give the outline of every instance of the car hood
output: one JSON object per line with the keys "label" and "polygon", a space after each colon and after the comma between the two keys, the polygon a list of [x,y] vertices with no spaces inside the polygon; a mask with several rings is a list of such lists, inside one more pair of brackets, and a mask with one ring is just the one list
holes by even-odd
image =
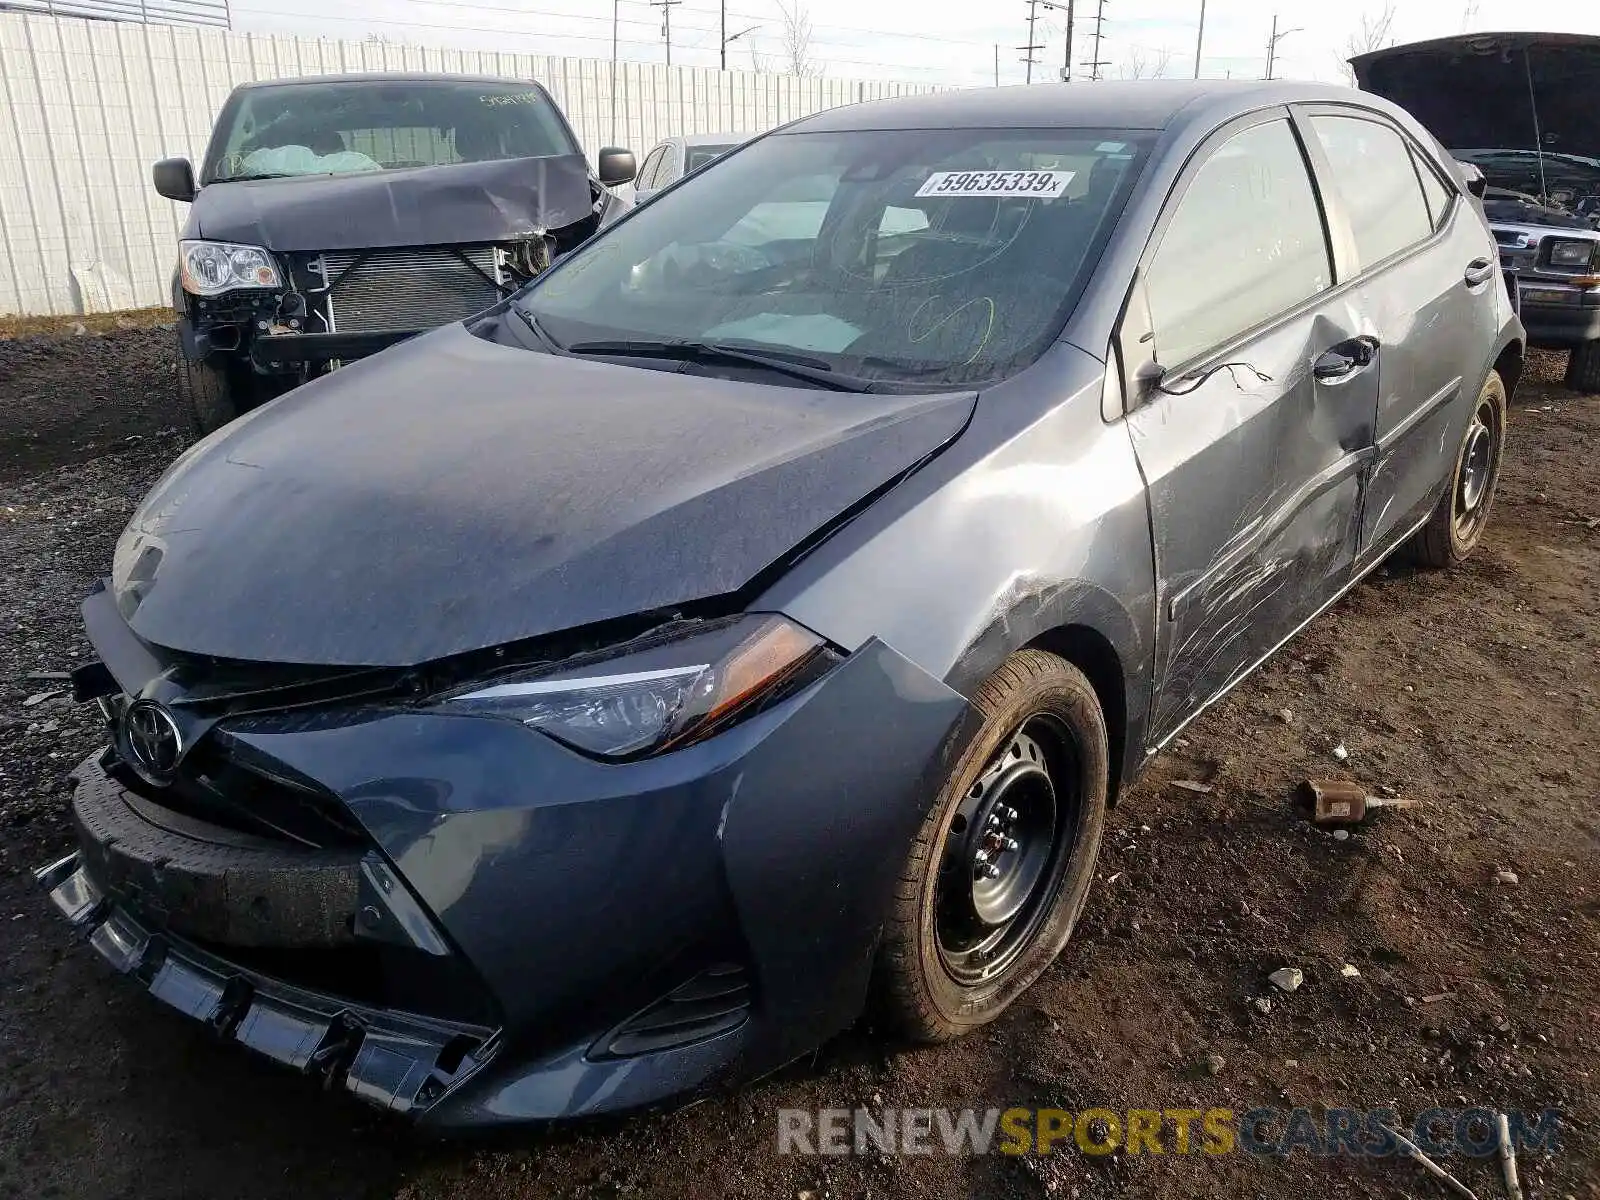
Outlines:
{"label": "car hood", "polygon": [[212,183],[201,189],[194,202],[188,226],[189,236],[249,244],[286,252],[494,242],[574,224],[595,211],[587,163],[581,153],[329,176]]}
{"label": "car hood", "polygon": [[492,344],[453,324],[312,382],[223,428],[179,457],[142,503],[117,545],[111,584],[122,616],[145,642],[184,652],[250,661],[304,664],[400,666],[736,592],[814,533],[954,439],[971,416],[975,393],[885,397],[742,382],[549,355]]}
{"label": "car hood", "polygon": [[1541,138],[1546,151],[1600,158],[1600,123],[1593,117],[1600,100],[1600,36],[1548,33],[1506,33],[1465,35],[1392,47],[1351,59],[1359,86],[1405,107],[1448,148],[1535,149]]}

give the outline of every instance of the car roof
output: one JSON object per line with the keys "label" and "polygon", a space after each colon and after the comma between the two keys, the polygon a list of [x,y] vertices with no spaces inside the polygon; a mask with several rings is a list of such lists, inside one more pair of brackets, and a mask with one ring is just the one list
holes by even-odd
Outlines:
{"label": "car roof", "polygon": [[1162,130],[1190,124],[1214,126],[1237,115],[1278,104],[1329,101],[1357,102],[1376,109],[1389,107],[1368,93],[1334,85],[1278,81],[1189,81],[1143,80],[963,89],[866,102],[825,111],[786,125],[784,133],[886,129],[977,128],[1086,128]]}
{"label": "car roof", "polygon": [[299,84],[429,82],[457,82],[523,86],[543,90],[543,85],[533,80],[485,75],[469,75],[441,72],[353,72],[349,73],[298,76],[264,80],[249,81],[236,86],[236,91],[261,89]]}

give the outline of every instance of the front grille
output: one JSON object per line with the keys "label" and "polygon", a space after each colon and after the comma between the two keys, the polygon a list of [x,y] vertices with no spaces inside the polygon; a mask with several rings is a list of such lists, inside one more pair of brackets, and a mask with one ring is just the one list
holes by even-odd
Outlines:
{"label": "front grille", "polygon": [[661,1051],[700,1041],[734,1029],[747,1020],[752,1000],[752,992],[746,968],[731,963],[709,968],[620,1025],[602,1040],[598,1048],[602,1057],[625,1057]]}
{"label": "front grille", "polygon": [[332,326],[336,331],[353,333],[400,329],[426,329],[465,319],[495,303],[500,297],[494,246],[472,246],[388,249],[365,252],[323,253],[320,272],[331,287]]}

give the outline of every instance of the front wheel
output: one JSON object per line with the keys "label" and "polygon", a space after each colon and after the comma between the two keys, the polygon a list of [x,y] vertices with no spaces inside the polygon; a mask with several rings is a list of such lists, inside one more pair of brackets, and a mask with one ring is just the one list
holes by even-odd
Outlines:
{"label": "front wheel", "polygon": [[1564,381],[1565,386],[1571,390],[1586,394],[1600,394],[1600,340],[1581,343],[1571,351]]}
{"label": "front wheel", "polygon": [[1491,371],[1484,383],[1467,430],[1460,445],[1449,488],[1425,526],[1416,535],[1413,544],[1414,557],[1423,566],[1438,568],[1455,567],[1467,558],[1481,540],[1490,515],[1502,459],[1508,408],[1504,383],[1497,371]]}
{"label": "front wheel", "polygon": [[1081,671],[1054,655],[1027,649],[1011,656],[972,698],[985,722],[941,788],[913,844],[893,900],[877,963],[876,995],[892,1024],[916,1041],[946,1041],[996,1018],[1049,966],[1068,939],[1087,898],[1105,818],[1110,766],[1106,725],[1095,692]]}

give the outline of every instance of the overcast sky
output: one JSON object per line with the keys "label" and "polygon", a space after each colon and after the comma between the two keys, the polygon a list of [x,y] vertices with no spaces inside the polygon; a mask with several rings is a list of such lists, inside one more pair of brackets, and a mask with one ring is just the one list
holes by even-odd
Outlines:
{"label": "overcast sky", "polygon": [[[831,78],[879,78],[973,86],[994,82],[997,44],[1001,83],[1023,82],[1027,1],[1005,0],[977,4],[938,0],[795,0],[812,25],[811,58]],[[612,56],[612,0],[284,0],[233,0],[234,28],[359,39],[374,33],[401,42],[600,58]],[[1380,14],[1385,0],[1207,0],[1202,76],[1261,78],[1274,14],[1280,22],[1278,77],[1336,79],[1347,42],[1364,16]],[[1406,0],[1398,5],[1389,40],[1402,42],[1469,31],[1538,30],[1600,34],[1600,0]],[[1104,74],[1115,78],[1141,59],[1146,74],[1167,57],[1167,76],[1192,76],[1200,0],[1106,0],[1101,58],[1110,62]],[[729,67],[749,67],[752,51],[771,62],[781,60],[783,23],[778,0],[727,0],[727,34],[741,35],[729,48]],[[681,0],[672,7],[672,62],[715,67],[718,60],[719,0]],[[616,0],[620,58],[659,62],[665,58],[661,9],[643,0]],[[1056,78],[1063,61],[1065,13],[1039,8],[1037,81]],[[1076,63],[1090,61],[1097,0],[1076,0]]]}

